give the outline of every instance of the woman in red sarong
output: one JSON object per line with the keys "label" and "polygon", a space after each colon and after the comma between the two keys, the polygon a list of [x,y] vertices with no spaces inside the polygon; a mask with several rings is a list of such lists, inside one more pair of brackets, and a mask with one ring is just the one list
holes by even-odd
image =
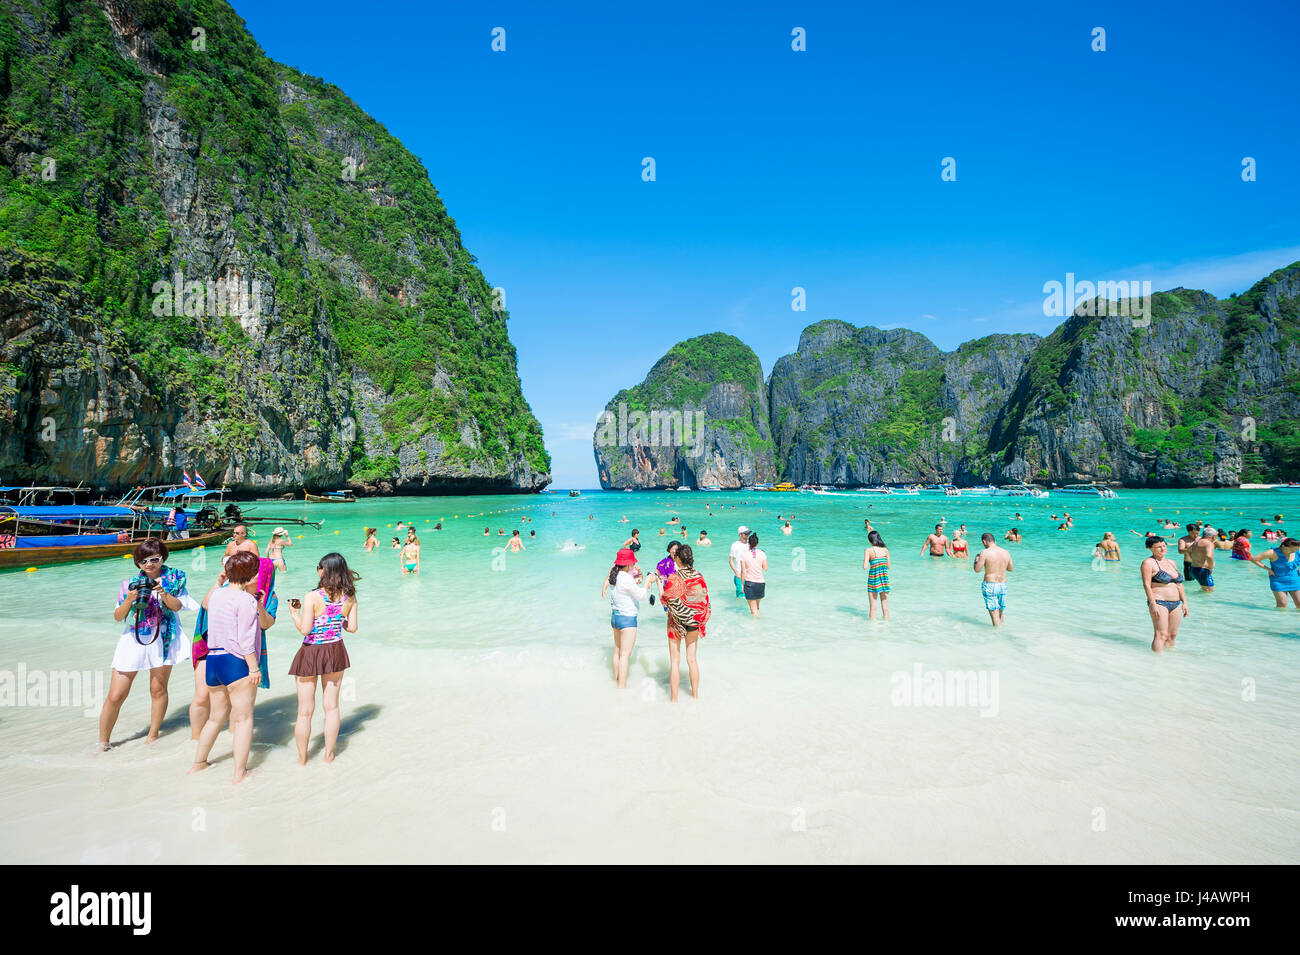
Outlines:
{"label": "woman in red sarong", "polygon": [[706,584],[702,576],[693,566],[693,554],[689,545],[681,544],[673,557],[677,570],[666,578],[662,588],[662,601],[668,615],[667,631],[671,660],[670,679],[671,701],[677,702],[680,677],[679,669],[681,642],[685,642],[692,697],[698,699],[700,677],[697,655],[697,641],[705,635],[705,626],[711,612]]}

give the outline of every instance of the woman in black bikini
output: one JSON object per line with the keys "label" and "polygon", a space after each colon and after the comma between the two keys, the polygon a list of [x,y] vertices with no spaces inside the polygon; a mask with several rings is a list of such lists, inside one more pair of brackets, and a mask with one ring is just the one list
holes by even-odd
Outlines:
{"label": "woman in black bikini", "polygon": [[1153,626],[1152,651],[1159,652],[1166,647],[1173,648],[1182,621],[1189,613],[1182,577],[1174,561],[1166,559],[1167,543],[1164,538],[1157,536],[1148,536],[1145,543],[1152,555],[1142,561],[1140,571]]}

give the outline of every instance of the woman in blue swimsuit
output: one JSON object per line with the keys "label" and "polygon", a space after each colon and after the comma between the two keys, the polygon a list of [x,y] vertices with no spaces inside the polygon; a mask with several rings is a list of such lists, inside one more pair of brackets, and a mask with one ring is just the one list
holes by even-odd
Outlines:
{"label": "woman in blue swimsuit", "polygon": [[1272,592],[1278,609],[1286,608],[1288,595],[1296,606],[1300,609],[1300,559],[1296,556],[1300,548],[1300,540],[1288,537],[1275,547],[1264,551],[1249,560],[1260,567],[1267,567],[1269,574],[1269,585]]}
{"label": "woman in blue swimsuit", "polygon": [[1152,651],[1157,653],[1166,648],[1173,648],[1182,621],[1189,613],[1183,582],[1184,578],[1173,561],[1166,558],[1167,543],[1163,537],[1150,536],[1146,538],[1146,545],[1152,554],[1141,562],[1140,573],[1153,625]]}

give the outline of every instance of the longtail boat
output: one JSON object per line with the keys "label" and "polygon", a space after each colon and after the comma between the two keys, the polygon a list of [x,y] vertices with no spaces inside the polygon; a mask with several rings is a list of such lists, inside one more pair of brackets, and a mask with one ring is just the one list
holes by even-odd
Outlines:
{"label": "longtail boat", "polygon": [[327,492],[322,495],[317,495],[304,491],[305,500],[308,502],[323,503],[355,503],[357,499],[351,490],[338,490]]}
{"label": "longtail boat", "polygon": [[[162,532],[141,527],[139,514],[129,508],[102,506],[28,507],[0,506],[0,570],[23,568],[129,555],[140,542],[150,537],[164,537]],[[190,537],[166,541],[169,552],[220,544],[229,537],[229,529],[218,526],[209,528],[195,528]],[[115,529],[112,522],[133,521],[129,527]]]}

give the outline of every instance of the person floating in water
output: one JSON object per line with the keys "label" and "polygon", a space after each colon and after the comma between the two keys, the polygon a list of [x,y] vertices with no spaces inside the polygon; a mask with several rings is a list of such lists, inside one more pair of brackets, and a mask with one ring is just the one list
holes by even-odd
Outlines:
{"label": "person floating in water", "polygon": [[1008,531],[1004,537],[1004,540],[1011,542],[1021,542],[1023,539],[1018,527],[1013,527]]}
{"label": "person floating in water", "polygon": [[1014,570],[1013,561],[1010,552],[996,544],[993,534],[985,532],[981,539],[984,548],[974,561],[973,568],[975,572],[982,572],[984,576],[981,588],[986,608],[995,627],[1003,625],[1006,606],[1007,585],[1006,574]]}
{"label": "person floating in water", "polygon": [[506,550],[512,552],[519,552],[526,549],[519,530],[514,530],[512,536],[506,546]]}

